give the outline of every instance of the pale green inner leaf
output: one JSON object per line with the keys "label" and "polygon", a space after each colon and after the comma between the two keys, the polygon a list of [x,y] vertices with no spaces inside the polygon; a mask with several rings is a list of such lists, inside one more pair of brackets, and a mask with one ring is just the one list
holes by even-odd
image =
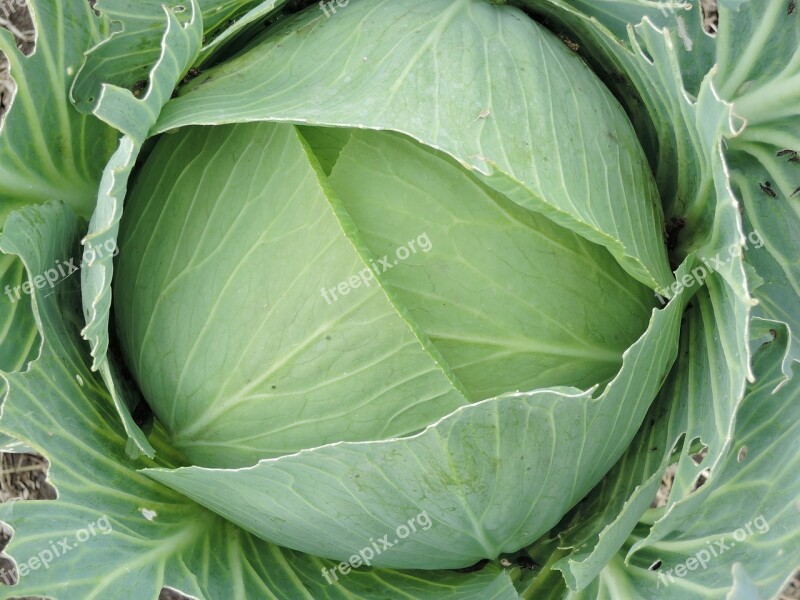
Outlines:
{"label": "pale green inner leaf", "polygon": [[621,365],[622,352],[644,332],[655,299],[650,291],[627,275],[607,251],[502,197],[444,155],[436,155],[412,141],[391,133],[354,132],[332,172],[331,182],[374,256],[389,259],[377,269],[384,281],[394,288],[417,322],[442,353],[474,401],[509,391],[563,385],[586,388],[609,381]]}
{"label": "pale green inner leaf", "polygon": [[[290,126],[260,124],[193,129],[164,139],[155,150],[131,194],[122,229],[120,258],[115,290],[118,328],[128,362],[146,398],[172,433],[176,444],[202,465],[254,464],[257,460],[341,440],[377,439],[414,432],[466,402],[444,361],[380,284],[362,285],[360,275],[371,270],[353,225],[329,203],[327,193],[295,129]],[[321,291],[347,281],[347,301],[334,302]]]}

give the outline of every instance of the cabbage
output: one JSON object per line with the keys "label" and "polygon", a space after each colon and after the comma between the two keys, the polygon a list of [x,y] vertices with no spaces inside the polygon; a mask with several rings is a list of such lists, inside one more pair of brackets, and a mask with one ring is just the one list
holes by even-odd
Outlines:
{"label": "cabbage", "polygon": [[[18,90],[0,131],[0,433],[4,452],[37,451],[48,457],[58,500],[2,503],[0,518],[14,529],[8,551],[16,564],[0,573],[16,594],[67,598],[155,598],[164,587],[198,598],[701,598],[774,596],[797,566],[800,516],[796,508],[798,393],[798,242],[798,27],[794,3],[720,0],[715,32],[700,6],[665,2],[530,0],[334,0],[319,2],[204,0],[173,4],[31,0],[38,42],[35,54],[22,57],[9,34],[0,35]],[[670,490],[659,489],[666,471],[673,473]]]}

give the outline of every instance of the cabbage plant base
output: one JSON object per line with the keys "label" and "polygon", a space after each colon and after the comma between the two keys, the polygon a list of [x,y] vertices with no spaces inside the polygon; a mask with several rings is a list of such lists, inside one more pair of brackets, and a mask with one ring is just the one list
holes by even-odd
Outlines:
{"label": "cabbage plant base", "polygon": [[[753,110],[753,94],[766,85],[780,89],[800,63],[789,59],[797,49],[797,20],[772,7],[755,19],[761,2],[720,3],[720,35],[712,45],[697,37],[696,54],[683,51],[675,16],[635,3],[611,3],[595,23],[584,16],[596,8],[577,1],[571,7],[554,0],[532,6],[570,25],[579,41],[620,68],[635,86],[654,122],[662,152],[656,174],[669,219],[682,201],[691,215],[681,242],[690,256],[677,275],[683,277],[757,227],[765,244],[747,251],[747,275],[736,257],[696,287],[655,312],[648,333],[626,355],[626,364],[646,346],[666,365],[676,353],[678,359],[668,377],[654,376],[652,385],[660,390],[631,443],[609,437],[625,454],[599,485],[554,530],[526,550],[542,568],[523,570],[490,564],[473,573],[357,569],[330,586],[320,573],[336,563],[265,543],[137,470],[192,488],[196,470],[171,450],[160,427],[130,443],[138,428],[128,412],[122,385],[107,387],[116,376],[107,368],[104,380],[90,370],[92,360],[79,338],[86,318],[96,367],[104,368],[112,264],[98,261],[82,273],[83,315],[74,276],[52,294],[37,289],[32,296],[32,320],[17,325],[31,340],[41,335],[41,345],[4,345],[3,379],[6,385],[0,429],[49,456],[59,500],[36,503],[12,502],[0,506],[1,518],[15,529],[8,551],[21,566],[44,549],[42,542],[61,532],[70,536],[106,514],[114,530],[56,559],[47,569],[28,570],[18,586],[2,595],[40,594],[60,598],[154,598],[164,584],[199,598],[370,598],[402,594],[417,598],[661,597],[670,598],[774,595],[796,565],[800,519],[790,483],[797,471],[798,384],[792,376],[797,318],[796,277],[787,249],[797,250],[792,174],[779,133],[796,127],[796,111],[771,110],[769,119]],[[126,133],[103,181],[88,236],[98,240],[115,239],[128,175],[147,131],[184,72],[211,47],[198,50],[204,28],[200,14],[214,6],[194,2],[176,18],[164,18],[160,7],[143,7],[147,19],[121,17],[132,32],[142,23],[169,22],[167,29],[140,29],[141,40],[162,38],[161,57],[150,76],[149,96],[141,100],[109,87],[83,108],[111,121]],[[31,278],[65,256],[79,256],[86,225],[63,205],[47,204],[25,208],[3,222],[0,251],[19,257]],[[769,532],[746,538],[705,568],[676,576],[676,566],[761,514],[770,525]],[[543,398],[505,397],[470,405],[402,445],[422,444],[442,428],[455,428],[485,410],[536,403]],[[280,477],[278,465],[359,451],[365,442],[330,446],[264,462],[251,470],[260,477]],[[678,477],[667,509],[646,510],[660,474],[682,438]],[[644,43],[653,65],[613,41],[644,16],[671,28],[660,34],[646,22],[630,32],[632,48]],[[763,26],[780,32],[770,48],[747,45],[749,57],[731,65],[733,39],[765,39]],[[670,197],[666,173],[681,155],[699,157],[685,168],[701,175],[678,179],[676,201]],[[716,79],[706,78],[696,103],[684,102],[677,66],[684,65],[685,86],[692,91],[714,62],[714,45],[720,49]],[[719,101],[718,89],[736,110],[737,97],[754,128],[730,127],[730,106]],[[65,30],[64,14],[42,10],[39,32]],[[28,147],[21,135],[0,148],[0,165]],[[688,451],[700,441],[709,444],[709,463],[693,465]],[[557,390],[579,398],[559,398],[587,408],[603,401],[572,390]],[[657,324],[670,330],[671,344],[646,344]],[[689,493],[697,471],[711,465],[711,477],[697,492]],[[70,115],[66,85],[56,82],[55,103]],[[132,56],[114,66],[121,72],[149,65]],[[64,145],[35,145],[41,156],[63,153]],[[780,201],[779,222],[757,200]],[[577,479],[578,486],[600,478],[610,464]],[[700,15],[696,8],[682,25],[692,36]],[[36,125],[17,107],[9,115],[28,128]],[[116,72],[95,71],[96,81],[121,82]],[[15,204],[41,204],[48,198],[29,193]],[[58,54],[46,44],[39,44],[39,60]],[[68,138],[78,156],[85,152],[80,136]],[[746,201],[741,222],[732,190]],[[310,531],[314,538],[334,537],[333,529]],[[136,446],[156,458],[129,458]],[[753,353],[752,384],[743,389]],[[768,171],[774,196],[762,190]],[[728,167],[721,139],[735,158]],[[74,0],[74,15],[86,10],[85,3]],[[236,477],[249,469],[213,472]],[[782,54],[783,72],[769,67]],[[749,76],[754,82],[746,91],[738,85]],[[800,99],[790,95],[784,101],[792,108]],[[630,384],[649,379],[637,371]],[[761,301],[753,310],[749,294]]]}

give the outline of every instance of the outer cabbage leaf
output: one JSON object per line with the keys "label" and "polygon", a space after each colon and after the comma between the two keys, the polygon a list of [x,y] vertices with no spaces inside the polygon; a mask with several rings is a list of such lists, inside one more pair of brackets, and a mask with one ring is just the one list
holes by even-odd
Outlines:
{"label": "outer cabbage leaf", "polygon": [[[574,14],[581,14],[580,21],[595,20],[625,44],[629,39],[628,31],[630,25],[635,25],[645,18],[660,30],[669,27],[674,33],[676,57],[680,63],[680,72],[686,91],[696,96],[701,83],[715,62],[716,46],[713,34],[704,29],[705,16],[701,1],[661,0],[568,0],[564,2],[549,0],[535,2],[528,0],[512,0],[512,4],[530,7],[536,11],[549,4],[562,10],[568,5],[568,10],[563,13],[554,15],[558,21],[564,20],[574,22]],[[605,72],[607,67],[598,64],[599,72]],[[592,62],[591,53],[585,53],[586,59]],[[573,17],[567,16],[573,12]]]}
{"label": "outer cabbage leaf", "polygon": [[[0,597],[41,594],[61,600],[113,599],[152,600],[165,585],[205,600],[243,600],[251,598],[365,599],[398,594],[424,599],[448,598],[513,600],[518,597],[508,576],[493,567],[473,574],[361,570],[339,578],[338,585],[329,585],[321,572],[335,564],[265,543],[137,472],[136,467],[174,465],[182,459],[165,445],[162,430],[152,436],[159,451],[160,463],[144,459],[131,463],[126,455],[127,434],[119,422],[114,405],[100,378],[90,370],[79,331],[81,318],[76,277],[65,283],[65,294],[34,293],[34,313],[43,338],[42,352],[25,373],[0,372],[0,380],[8,384],[0,428],[51,458],[50,481],[58,489],[58,501],[8,502],[0,505],[0,517],[16,531],[7,549],[20,565],[28,566],[17,586],[1,589]],[[24,210],[12,216],[0,239],[0,250],[19,255],[30,274],[43,272],[55,260],[79,255],[82,225],[66,206],[53,203]],[[43,569],[42,561],[53,548],[60,553]]]}
{"label": "outer cabbage leaf", "polygon": [[[394,529],[409,518],[426,511],[434,525],[426,531],[419,531],[375,557],[376,564],[406,568],[442,568],[467,565],[484,557],[514,551],[545,532],[601,478],[626,447],[675,358],[681,313],[690,298],[688,292],[653,314],[648,331],[625,353],[620,373],[599,396],[569,388],[510,394],[465,406],[415,436],[388,441],[337,443],[258,463],[255,467],[229,470],[188,467],[172,470],[147,470],[147,474],[265,538],[282,545],[325,556],[347,558],[345,548],[357,550]],[[232,486],[242,491],[234,500],[218,492]]]}
{"label": "outer cabbage leaf", "polygon": [[[731,353],[732,345],[727,337],[734,335],[711,323],[736,324],[736,332],[748,329],[750,319],[744,310],[724,301],[726,297],[750,295],[746,289],[751,285],[758,291],[757,283],[768,274],[757,272],[747,280],[733,259],[720,272],[724,277],[709,279],[710,303],[700,305],[709,348],[718,343],[721,352],[708,352],[710,373],[709,382],[705,384],[695,376],[695,392],[708,406],[707,410],[723,423],[722,415],[730,424],[713,431],[707,425],[687,430],[688,442],[696,436],[711,447],[717,435],[723,443],[719,457],[712,450],[701,468],[711,468],[710,482],[714,479],[719,464],[737,450],[731,444],[739,396],[734,389],[721,387],[714,379],[721,370],[736,373],[737,362],[751,354],[746,349]],[[770,10],[762,10],[766,3],[758,1],[742,5],[740,12],[722,11],[720,15],[720,32],[718,39],[719,72],[710,73],[706,84],[715,97],[717,87],[723,95],[733,75],[725,74],[725,61],[731,47],[739,45],[739,40],[746,39],[753,45],[748,59],[755,63],[773,61],[776,54],[797,61],[798,16],[783,20]],[[739,182],[745,173],[737,160],[729,168],[725,148],[735,148],[735,140],[748,128],[724,126],[719,130],[725,139],[709,144],[710,125],[730,123],[739,112],[740,100],[736,97],[725,97],[731,108],[728,117],[711,108],[720,102],[702,91],[698,100],[699,114],[706,118],[697,125],[705,145],[714,158],[716,187],[719,195],[731,195],[728,173]],[[654,525],[650,534],[641,545],[657,541],[682,525],[688,515],[699,509],[714,485],[704,486],[690,496],[690,491],[701,469],[685,454],[679,463],[675,486],[670,497],[667,513]],[[786,234],[786,224],[773,217],[760,223],[763,229],[754,228],[748,231],[746,242],[748,260],[752,266],[774,262],[790,270],[792,262],[784,262],[763,245],[765,238],[775,240]],[[797,294],[784,294],[775,300],[797,315]],[[758,45],[766,30],[775,35],[776,45]],[[774,26],[764,29],[763,21],[753,17],[753,11],[768,15]],[[715,230],[715,239],[731,237]],[[733,256],[732,245],[726,253]],[[727,291],[716,282],[724,282]],[[734,228],[732,223],[726,227],[729,231]],[[800,99],[800,92],[795,92],[795,97]],[[715,245],[712,240],[706,247]],[[744,65],[739,63],[736,70]],[[797,223],[796,213],[793,222]]]}
{"label": "outer cabbage leaf", "polygon": [[[601,0],[589,14],[574,7],[584,2],[567,2],[563,0],[517,0],[515,2],[581,40],[581,53],[624,105],[651,163],[659,189],[667,226],[671,231],[669,242],[674,256],[681,260],[709,239],[718,202],[713,183],[713,155],[707,152],[707,146],[717,139],[711,135],[705,147],[698,125],[701,121],[697,109],[697,90],[713,63],[705,56],[685,51],[676,25],[671,19],[672,3],[641,4],[639,16],[622,31],[618,20],[610,16],[597,21],[590,14],[601,17],[602,8],[616,2]],[[687,85],[681,68],[686,61],[694,65],[689,82],[693,95],[686,91]],[[690,23],[697,23],[701,19],[699,2],[695,2],[694,12],[684,14]],[[717,119],[709,126],[716,134]],[[661,7],[671,16],[669,20],[660,12]],[[701,36],[693,26],[694,35]],[[635,14],[628,6],[627,13]]]}
{"label": "outer cabbage leaf", "polygon": [[[35,450],[9,435],[4,433],[0,433],[0,452],[12,454],[26,454],[35,453]],[[3,382],[0,391],[5,396],[5,382]]]}
{"label": "outer cabbage leaf", "polygon": [[[661,237],[663,229],[652,179],[629,122],[603,86],[557,38],[539,27],[517,9],[473,0],[392,3],[387,0],[355,0],[332,19],[313,8],[275,25],[258,46],[193,80],[164,110],[154,133],[190,124],[213,124],[258,120],[395,130],[447,153],[515,201],[609,249],[628,273],[654,288],[671,282]],[[578,156],[567,155],[580,143],[585,153]],[[579,102],[578,97],[596,97],[596,103]],[[631,182],[630,193],[619,185],[623,179]],[[528,101],[518,106],[512,99],[523,97]],[[478,78],[465,86],[465,78]]]}
{"label": "outer cabbage leaf", "polygon": [[[754,312],[756,316],[788,324],[792,345],[784,367],[788,376],[792,361],[800,360],[798,337],[800,333],[800,134],[800,92],[797,83],[800,79],[800,16],[779,2],[751,2],[747,3],[723,2],[720,8],[720,63],[715,78],[723,95],[733,103],[735,112],[748,124],[741,134],[728,140],[727,146],[732,168],[732,181],[744,207],[744,218],[749,230],[758,232],[765,248],[748,251],[746,259],[756,270],[761,280],[753,292],[759,303]],[[740,42],[742,29],[748,31],[746,50]]]}
{"label": "outer cabbage leaf", "polygon": [[[754,267],[760,280],[753,292],[759,303],[753,312],[756,316],[786,324],[789,328],[788,334],[791,338],[791,347],[784,369],[788,377],[792,362],[800,361],[800,347],[798,340],[800,329],[800,197],[792,194],[791,186],[800,184],[800,165],[791,163],[787,158],[776,156],[785,149],[768,143],[737,141],[732,145],[733,180],[743,201],[745,222],[749,230],[759,233],[764,248],[751,248],[746,255],[747,262]],[[773,182],[775,197],[764,191],[765,182]]]}
{"label": "outer cabbage leaf", "polygon": [[[103,42],[90,54],[75,91],[79,108],[89,110],[125,135],[103,174],[95,211],[84,243],[91,248],[116,248],[118,230],[129,177],[148,132],[174,88],[198,58],[204,27],[209,31],[247,4],[241,1],[183,2],[172,11],[155,4],[133,15],[126,3],[110,0],[101,7],[111,16],[121,16],[127,29]],[[119,374],[119,366],[108,363],[110,301],[114,251],[105,253],[88,262],[81,274],[86,327],[82,333],[92,346],[93,368],[99,371],[110,390],[131,439],[130,453],[143,452],[152,456],[153,450],[131,416],[131,410],[141,399]],[[241,20],[245,22],[272,12],[281,3],[269,2],[255,8]],[[121,51],[130,44],[142,46],[146,51],[127,54]],[[141,78],[137,85],[132,85],[130,79]],[[211,42],[208,47],[215,48],[217,44]],[[152,12],[158,8],[159,18]],[[221,42],[229,34],[221,34]]]}
{"label": "outer cabbage leaf", "polygon": [[[693,300],[681,336],[682,342],[678,360],[634,441],[611,473],[572,516],[570,525],[562,534],[562,546],[572,548],[572,553],[555,566],[563,571],[571,589],[586,590],[596,577],[611,576],[603,573],[607,564],[616,561],[641,566],[637,552],[642,547],[650,548],[651,540],[643,541],[655,522],[654,537],[671,527],[683,528],[707,498],[711,485],[692,492],[700,471],[711,468],[710,480],[717,476],[716,470],[730,458],[736,411],[739,405],[725,401],[725,395],[712,393],[718,384],[716,373],[725,353],[710,316],[714,308],[708,293],[703,289]],[[677,458],[678,466],[667,508],[643,518],[657,491],[665,468]],[[707,447],[707,454],[701,464],[692,458],[702,444]],[[657,524],[665,520],[667,528]]]}
{"label": "outer cabbage leaf", "polygon": [[[678,505],[676,521],[681,524],[661,539],[642,545],[652,526],[662,518],[665,508],[647,510],[667,461],[681,445],[668,446],[703,415],[692,415],[692,399],[696,392],[693,378],[698,371],[676,365],[628,453],[570,517],[573,527],[563,530],[559,544],[538,542],[527,551],[536,560],[544,549],[552,567],[562,570],[571,590],[563,598],[633,597],[689,599],[773,597],[800,560],[797,541],[800,536],[800,513],[791,481],[796,473],[798,457],[797,413],[799,390],[796,377],[787,383],[782,368],[790,338],[785,327],[756,318],[753,331],[755,353],[756,384],[751,384],[737,415],[736,429],[730,444],[732,450],[718,460],[710,478],[695,494],[705,494],[696,504]],[[703,340],[711,337],[702,331],[702,320],[694,315],[683,334],[681,356],[697,351],[702,355]],[[538,590],[554,588],[553,575],[544,570],[525,586],[517,587],[525,598],[538,598]],[[563,559],[559,547],[575,548]],[[696,467],[698,471],[707,468],[707,458]]]}
{"label": "outer cabbage leaf", "polygon": [[93,369],[99,370],[111,393],[120,415],[132,440],[131,453],[142,452],[152,457],[154,451],[131,415],[131,410],[138,399],[134,391],[117,374],[120,368],[109,363],[107,354],[109,342],[108,320],[111,308],[111,282],[113,275],[113,259],[117,252],[117,237],[128,180],[149,129],[175,86],[199,52],[202,35],[202,21],[196,0],[191,0],[191,19],[182,25],[174,13],[166,11],[167,26],[161,45],[161,56],[151,72],[147,92],[143,98],[137,99],[131,91],[109,84],[103,84],[94,111],[97,116],[124,133],[117,150],[107,165],[100,185],[96,207],[83,242],[86,247],[81,274],[81,287],[86,325],[82,333],[91,345],[91,353],[94,358]]}
{"label": "outer cabbage leaf", "polygon": [[[162,50],[159,45],[166,31],[164,16],[165,9],[175,15],[183,25],[193,19],[201,20],[203,32],[208,38],[214,38],[217,33],[227,34],[228,26],[241,13],[259,4],[259,0],[196,0],[203,19],[193,15],[192,0],[98,0],[94,7],[113,27],[110,35],[97,44],[88,53],[72,91],[72,95],[78,109],[87,113],[95,112],[103,84],[111,84],[141,94],[148,83],[153,66],[161,60]],[[277,4],[273,1],[264,3],[268,8],[267,15]]]}
{"label": "outer cabbage leaf", "polygon": [[[755,355],[754,364],[757,381],[749,386],[747,395],[738,412],[732,448],[715,466],[711,478],[694,494],[702,494],[702,501],[681,504],[673,512],[673,520],[682,524],[656,540],[636,549],[647,536],[647,525],[660,517],[661,509],[655,509],[645,516],[641,527],[634,531],[616,560],[610,561],[594,582],[575,597],[593,598],[616,594],[623,589],[631,597],[656,597],[671,600],[690,599],[775,597],[800,562],[800,512],[796,496],[796,475],[800,460],[800,380],[794,378],[787,382],[781,368],[789,343],[788,331],[780,325],[760,322],[757,327],[757,345],[771,327],[776,336],[766,335],[767,341]],[[633,546],[630,555],[623,561],[624,553]]]}
{"label": "outer cabbage leaf", "polygon": [[93,116],[79,114],[69,103],[68,91],[83,59],[83,53],[103,36],[107,28],[106,22],[96,17],[86,0],[65,0],[58,2],[31,0],[29,4],[37,33],[36,48],[31,56],[24,56],[16,47],[13,35],[6,29],[0,28],[0,49],[8,59],[17,90],[0,130],[0,230],[11,211],[21,206],[58,199],[67,203],[82,216],[87,217],[91,213],[102,168],[111,154],[116,133]]}
{"label": "outer cabbage leaf", "polygon": [[[673,258],[681,259],[693,251],[712,274],[707,278],[707,285],[717,311],[715,315],[722,337],[726,368],[719,376],[719,387],[729,390],[728,401],[734,403],[741,399],[746,378],[752,378],[749,367],[748,334],[749,312],[754,303],[750,294],[740,250],[748,244],[739,216],[739,205],[730,188],[729,171],[723,152],[725,138],[741,134],[743,123],[735,115],[730,104],[720,99],[712,72],[701,78],[696,71],[698,65],[709,64],[707,38],[689,50],[681,43],[680,26],[658,29],[649,21],[650,14],[638,25],[629,25],[627,44],[616,38],[605,26],[560,0],[546,0],[541,3],[523,2],[526,6],[566,28],[582,40],[588,58],[599,72],[607,74],[610,85],[622,99],[650,156],[658,158],[654,168],[668,224],[668,243],[672,246]],[[693,64],[688,75],[692,89],[699,84],[696,98],[687,92],[682,67],[687,61]],[[699,3],[689,21],[700,23]],[[702,36],[696,24],[687,30],[690,35]],[[703,51],[692,55],[696,46]]]}
{"label": "outer cabbage leaf", "polygon": [[[37,33],[36,48],[31,56],[23,56],[16,46],[10,32],[0,27],[0,49],[8,59],[17,90],[0,127],[0,232],[11,211],[26,205],[60,199],[84,216],[91,214],[102,167],[110,155],[116,133],[94,117],[78,114],[69,103],[68,90],[83,58],[83,52],[97,41],[107,29],[105,22],[97,18],[85,0],[67,0],[55,3],[30,0],[29,6]],[[23,266],[16,258],[0,255],[0,368],[9,371],[23,369],[38,351],[39,339],[30,306],[30,296],[21,287],[27,283]]]}
{"label": "outer cabbage leaf", "polygon": [[[560,563],[571,586],[582,589],[597,575],[609,582],[612,574],[604,575],[601,569],[612,557],[616,547],[632,548],[625,560],[635,563],[640,549],[649,558],[651,545],[683,528],[704,504],[715,486],[707,484],[697,492],[691,493],[700,472],[708,468],[714,485],[719,470],[737,450],[732,441],[738,405],[734,378],[723,376],[725,364],[733,375],[745,352],[730,353],[731,344],[720,333],[732,320],[724,315],[739,314],[737,330],[746,332],[747,313],[730,302],[741,295],[743,275],[731,270],[736,261],[731,260],[723,278],[714,275],[690,312],[684,337],[684,347],[669,383],[663,391],[637,441],[579,514],[574,516],[575,529],[565,536],[563,543],[574,548],[572,555]],[[763,200],[791,194],[789,171],[793,153],[763,144],[764,140],[776,141],[791,120],[777,114],[781,127],[764,128],[736,125],[732,112],[738,112],[735,98],[732,110],[722,110],[715,85],[724,87],[723,67],[704,80],[697,103],[699,137],[713,165],[717,192],[725,207],[731,194],[726,180],[729,169],[745,203],[746,258],[758,271],[747,276],[762,304],[754,312],[796,322],[797,300],[795,263],[790,252],[797,226],[796,208],[789,201],[765,206]],[[758,64],[763,61],[774,62],[773,52],[787,58],[774,64],[796,64],[796,21],[765,24],[751,16],[752,11],[763,12],[754,3],[741,14],[721,9],[720,53],[722,57],[742,39],[765,39],[758,31],[774,32],[784,45],[759,48],[765,58],[749,60],[749,67],[760,73]],[[672,448],[684,436],[674,487],[666,512],[646,519],[632,540],[624,540],[656,489],[663,469],[671,458]],[[729,238],[721,232],[739,230],[729,208],[718,212],[717,240]],[[767,560],[761,565],[762,577],[786,577],[786,563]],[[769,166],[769,178],[780,183],[772,190],[764,190],[767,175],[754,168],[757,163],[737,149],[743,148]],[[688,456],[702,445],[708,446],[708,455],[699,466]],[[657,65],[661,57],[650,42],[644,47]],[[787,353],[783,363],[784,372],[789,373],[792,357]],[[721,152],[726,146],[732,161],[729,168]],[[745,576],[741,571],[728,584],[738,583]],[[712,240],[704,250],[708,258],[714,244]],[[680,588],[675,597],[685,597],[686,589]],[[776,568],[771,575],[765,575],[771,563]],[[719,137],[729,138],[722,147]]]}

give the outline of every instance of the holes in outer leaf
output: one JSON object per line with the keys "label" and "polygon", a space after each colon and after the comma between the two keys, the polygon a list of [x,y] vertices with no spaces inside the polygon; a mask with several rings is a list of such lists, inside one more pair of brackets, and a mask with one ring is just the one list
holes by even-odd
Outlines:
{"label": "holes in outer leaf", "polygon": [[698,474],[690,490],[690,494],[694,492],[705,484],[710,477],[711,473],[711,469],[705,469]]}
{"label": "holes in outer leaf", "polygon": [[648,569],[651,571],[655,571],[659,569],[662,565],[662,561],[659,559],[652,563]]}
{"label": "holes in outer leaf", "polygon": [[29,10],[27,4],[24,0],[10,0],[3,3],[2,10],[0,10],[0,25],[11,32],[14,36],[18,47],[25,55],[30,55],[34,50],[36,35],[35,27]]}
{"label": "holes in outer leaf", "polygon": [[746,459],[748,452],[748,447],[744,444],[739,450],[738,454],[737,455],[737,460],[740,464],[741,463]]}
{"label": "holes in outer leaf", "polygon": [[[691,488],[690,492],[694,492],[698,489],[710,478],[711,470],[707,468],[701,471],[697,476]],[[696,453],[690,456],[694,464],[698,466],[702,464],[708,453],[708,446],[703,445],[701,449]]]}
{"label": "holes in outer leaf", "polygon": [[[49,500],[56,499],[57,495],[55,488],[46,481],[49,464],[42,456],[34,454],[16,453],[1,453],[0,458],[0,501],[4,502],[12,498],[17,498],[23,500]],[[3,552],[13,536],[13,532],[7,525],[3,524],[0,529],[0,586],[8,586],[15,585],[19,579],[18,572],[13,560]],[[30,600],[38,600],[38,597],[29,597]]]}
{"label": "holes in outer leaf", "polygon": [[57,498],[57,493],[55,489],[47,480],[49,464],[45,458],[37,454],[17,453],[2,453],[0,457],[0,501],[4,502],[12,498],[24,500],[52,500]]}
{"label": "holes in outer leaf", "polygon": [[11,79],[8,61],[4,53],[0,52],[0,124],[4,116],[10,105],[16,89],[15,82]]}
{"label": "holes in outer leaf", "polygon": [[717,36],[719,17],[717,9],[717,0],[701,0],[701,4],[703,24],[703,29],[709,36],[713,37]]}
{"label": "holes in outer leaf", "polygon": [[700,451],[690,456],[695,465],[701,465],[707,455],[708,451],[708,446],[705,445],[699,450]]}
{"label": "holes in outer leaf", "polygon": [[651,508],[661,508],[666,506],[671,490],[677,468],[677,463],[672,463],[664,472],[661,483],[654,499],[651,504]]}
{"label": "holes in outer leaf", "polygon": [[[678,464],[677,462],[673,462],[667,468],[662,475],[662,479],[658,490],[655,497],[652,502],[650,508],[662,508],[666,506],[670,495]],[[684,436],[682,434],[673,444],[669,455],[676,459],[682,447]]]}
{"label": "holes in outer leaf", "polygon": [[131,90],[133,94],[136,98],[140,98],[146,95],[147,89],[149,83],[147,79],[143,79],[136,82]]}
{"label": "holes in outer leaf", "polygon": [[[0,585],[13,585],[17,583],[18,579],[16,569],[12,560],[3,552],[0,554]],[[5,524],[0,524],[0,552],[4,551],[13,536],[13,532],[9,526]]]}
{"label": "holes in outer leaf", "polygon": [[[671,464],[665,471],[662,477],[661,484],[655,498],[651,504],[651,508],[662,508],[666,506],[672,489],[678,465],[677,462]],[[690,446],[693,449],[697,448],[697,452],[692,452],[689,456],[695,466],[701,465],[705,459],[708,453],[708,445],[703,445],[698,447],[701,441],[697,437]],[[691,493],[700,488],[710,477],[711,473],[711,469],[707,468],[698,473],[689,491]],[[680,446],[680,441],[673,446],[673,453],[677,451]]]}

